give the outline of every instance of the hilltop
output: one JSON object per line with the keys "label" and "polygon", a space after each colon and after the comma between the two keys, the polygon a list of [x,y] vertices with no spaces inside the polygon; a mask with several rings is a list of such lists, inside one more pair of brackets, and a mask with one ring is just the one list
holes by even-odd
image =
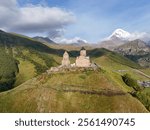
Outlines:
{"label": "hilltop", "polygon": [[53,74],[49,74],[45,73],[39,76],[28,81],[14,89],[4,93],[0,93],[0,112],[148,112],[145,108],[140,102],[122,89],[126,85],[122,83],[123,86],[121,86],[116,82],[112,80],[108,73],[102,70],[96,71],[91,71],[85,70],[87,71],[69,72],[59,73]]}
{"label": "hilltop", "polygon": [[[0,49],[3,51],[0,51],[0,64],[2,69],[0,69],[0,83],[2,87],[5,82],[6,86],[6,89],[2,89],[2,91],[9,90],[4,92],[0,92],[0,112],[148,112],[149,108],[149,98],[147,95],[149,88],[143,90],[139,90],[135,91],[134,87],[130,86],[124,82],[122,77],[127,73],[134,77],[134,80],[146,81],[150,79],[144,75],[149,75],[149,69],[147,68],[146,70],[139,65],[133,61],[115,52],[113,52],[103,48],[98,48],[94,49],[86,46],[87,50],[87,56],[90,56],[92,63],[96,63],[100,68],[97,70],[92,70],[78,69],[75,71],[68,71],[53,73],[45,73],[52,67],[58,66],[61,64],[62,58],[63,53],[67,50],[70,57],[70,62],[74,63],[75,59],[79,54],[80,47],[76,47],[69,45],[65,45],[61,46],[57,44],[49,45],[39,42],[28,37],[17,34],[8,33],[1,30],[0,35]],[[134,92],[134,95],[131,93]]]}

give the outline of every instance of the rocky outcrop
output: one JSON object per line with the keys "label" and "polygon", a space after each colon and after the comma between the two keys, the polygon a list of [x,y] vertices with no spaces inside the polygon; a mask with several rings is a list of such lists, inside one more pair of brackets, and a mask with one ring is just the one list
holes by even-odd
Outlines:
{"label": "rocky outcrop", "polygon": [[122,45],[114,49],[114,51],[119,53],[125,56],[133,61],[137,62],[140,66],[144,67],[148,67],[146,68],[150,67],[150,48],[147,44],[146,46],[146,43],[140,40],[136,40],[132,41],[129,41],[129,42]]}
{"label": "rocky outcrop", "polygon": [[129,42],[122,45],[116,48],[115,51],[120,53],[124,55],[144,55],[149,53],[150,51],[150,47],[146,45],[146,43],[142,41],[137,39],[138,40],[130,41]]}

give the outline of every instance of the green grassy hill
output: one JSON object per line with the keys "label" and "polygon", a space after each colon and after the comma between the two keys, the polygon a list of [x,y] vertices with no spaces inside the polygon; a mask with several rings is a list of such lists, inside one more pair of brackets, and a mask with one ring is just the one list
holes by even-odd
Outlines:
{"label": "green grassy hill", "polygon": [[131,67],[132,68],[140,68],[140,66],[136,63],[123,56],[119,54],[108,50],[104,48],[99,48],[91,50],[88,51],[88,55],[90,55],[93,59],[102,57],[103,56],[107,57],[108,58],[116,63]]}
{"label": "green grassy hill", "polygon": [[26,81],[46,71],[46,70],[52,66],[55,66],[59,64],[53,59],[53,57],[49,54],[62,54],[64,50],[58,50],[52,49],[45,45],[32,39],[31,38],[16,34],[12,34],[1,31],[0,32],[0,91],[4,91],[17,86]]}
{"label": "green grassy hill", "polygon": [[[142,68],[136,63],[114,52],[101,48],[93,49],[88,47],[87,55],[91,57],[92,62],[95,62],[101,69],[98,71],[89,71],[89,70],[73,72],[69,72],[53,74],[48,75],[48,74],[44,72],[52,66],[58,66],[61,62],[65,47],[58,46],[51,48],[46,45],[36,41],[28,37],[16,34],[12,34],[0,31],[0,85],[1,91],[12,89],[5,92],[0,92],[0,112],[148,112],[149,108],[147,100],[149,104],[149,98],[147,95],[149,94],[149,90],[145,89],[141,91],[136,91],[135,95],[132,96],[130,93],[135,91],[133,87],[129,87],[128,85],[123,82],[122,76],[126,74],[130,74],[136,80],[140,80],[144,81],[150,79],[137,71],[138,70],[142,71],[149,76],[149,69]],[[69,51],[71,63],[75,63],[75,59],[79,54],[79,48],[75,48],[71,46],[66,47]]]}
{"label": "green grassy hill", "polygon": [[28,81],[12,90],[0,94],[0,112],[148,112],[145,108],[137,99],[133,97],[123,89],[126,85],[121,81],[123,86],[112,80],[108,73],[102,70],[96,71],[92,71],[84,70],[86,71],[70,72],[51,74],[49,75],[45,73],[39,76]]}
{"label": "green grassy hill", "polygon": [[9,89],[12,88],[13,85],[15,81],[15,78],[19,71],[18,65],[18,61],[16,60],[11,56],[6,53],[3,47],[0,47],[0,91],[4,91]]}

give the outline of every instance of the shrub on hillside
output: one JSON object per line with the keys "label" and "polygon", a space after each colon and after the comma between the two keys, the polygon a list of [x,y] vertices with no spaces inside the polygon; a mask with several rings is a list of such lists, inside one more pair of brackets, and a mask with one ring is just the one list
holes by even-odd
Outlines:
{"label": "shrub on hillside", "polygon": [[142,89],[143,88],[139,86],[136,80],[132,78],[129,74],[126,74],[122,76],[123,81],[127,84],[126,85],[130,86],[131,87],[135,90],[137,91]]}
{"label": "shrub on hillside", "polygon": [[150,100],[149,91],[146,91],[150,88],[146,88],[148,89],[144,89],[143,91],[136,92],[136,97],[143,103],[146,108],[150,111]]}
{"label": "shrub on hillside", "polygon": [[11,56],[7,54],[6,53],[3,48],[0,48],[0,91],[4,91],[8,90],[12,88],[15,81],[16,75],[18,72],[19,71],[18,66],[18,61],[17,61]]}

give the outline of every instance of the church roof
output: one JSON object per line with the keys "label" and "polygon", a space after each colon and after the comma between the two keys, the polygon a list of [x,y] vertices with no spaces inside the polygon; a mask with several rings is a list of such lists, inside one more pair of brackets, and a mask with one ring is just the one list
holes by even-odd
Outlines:
{"label": "church roof", "polygon": [[83,46],[81,49],[82,50],[86,50]]}

